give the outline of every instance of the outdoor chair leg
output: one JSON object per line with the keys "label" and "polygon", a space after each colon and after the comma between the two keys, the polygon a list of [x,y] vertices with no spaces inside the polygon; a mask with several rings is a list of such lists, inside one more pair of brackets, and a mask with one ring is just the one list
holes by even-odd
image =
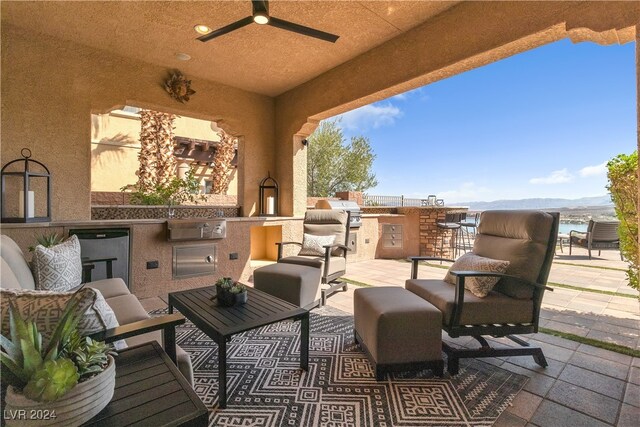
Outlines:
{"label": "outdoor chair leg", "polygon": [[522,347],[493,348],[482,336],[473,336],[480,344],[481,348],[454,348],[443,342],[442,345],[443,350],[447,355],[447,366],[448,372],[452,375],[456,375],[459,371],[459,359],[464,358],[504,357],[519,356],[532,356],[536,364],[544,368],[548,366],[548,364],[541,348],[537,347],[531,347],[529,343],[515,336],[504,336],[518,344]]}

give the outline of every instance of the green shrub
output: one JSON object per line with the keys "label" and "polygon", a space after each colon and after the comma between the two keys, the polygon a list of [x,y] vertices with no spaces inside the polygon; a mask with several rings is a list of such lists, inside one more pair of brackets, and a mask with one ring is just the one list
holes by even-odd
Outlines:
{"label": "green shrub", "polygon": [[607,163],[609,184],[607,187],[611,194],[612,201],[614,202],[616,214],[620,222],[619,232],[621,253],[629,264],[627,274],[630,286],[640,291],[639,275],[640,270],[638,230],[638,152],[636,151],[629,155],[621,154]]}
{"label": "green shrub", "polygon": [[198,194],[200,187],[198,180],[195,176],[194,170],[190,169],[185,175],[183,179],[175,177],[167,184],[158,184],[151,189],[143,189],[136,184],[122,187],[120,191],[131,191],[130,196],[130,203],[136,205],[178,205],[187,202],[197,203],[200,200],[204,199],[204,196]]}

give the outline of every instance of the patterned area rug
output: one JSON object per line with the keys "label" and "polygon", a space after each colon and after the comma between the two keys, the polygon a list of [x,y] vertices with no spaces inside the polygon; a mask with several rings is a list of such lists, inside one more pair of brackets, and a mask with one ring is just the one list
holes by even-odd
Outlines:
{"label": "patterned area rug", "polygon": [[490,426],[526,383],[527,378],[477,360],[461,360],[459,374],[453,378],[435,378],[429,370],[387,377],[378,383],[365,355],[353,340],[353,316],[330,307],[310,312],[310,360],[308,373],[299,369],[299,322],[284,321],[234,336],[228,345],[228,407],[223,410],[217,409],[217,345],[189,321],[177,329],[177,343],[191,355],[195,378],[194,389],[207,407],[212,408],[210,426],[331,426],[378,427],[401,426]]}

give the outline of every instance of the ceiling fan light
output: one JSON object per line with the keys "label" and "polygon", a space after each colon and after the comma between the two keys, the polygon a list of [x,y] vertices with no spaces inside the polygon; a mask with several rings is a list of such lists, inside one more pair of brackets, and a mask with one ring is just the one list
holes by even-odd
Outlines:
{"label": "ceiling fan light", "polygon": [[205,25],[201,24],[198,24],[194,26],[194,30],[199,34],[204,35],[209,33],[212,31],[211,28]]}
{"label": "ceiling fan light", "polygon": [[262,25],[266,25],[269,21],[269,17],[266,13],[260,12],[258,12],[253,15],[253,19],[255,23]]}

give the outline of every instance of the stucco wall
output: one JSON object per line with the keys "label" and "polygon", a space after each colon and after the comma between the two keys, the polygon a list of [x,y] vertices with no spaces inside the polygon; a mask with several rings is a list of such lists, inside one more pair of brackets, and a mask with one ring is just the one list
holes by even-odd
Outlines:
{"label": "stucco wall", "polygon": [[2,25],[2,66],[1,105],[2,145],[0,153],[3,163],[18,157],[22,147],[30,148],[34,158],[46,164],[53,175],[52,220],[82,220],[90,218],[91,158],[91,132],[90,113],[105,113],[116,107],[132,105],[213,121],[230,133],[239,137],[239,162],[243,167],[238,176],[239,194],[238,201],[246,216],[256,211],[259,181],[266,175],[268,170],[274,171],[274,110],[273,99],[208,81],[192,79],[192,84],[197,93],[188,104],[178,104],[163,90],[162,83],[169,73],[166,69],[60,40],[28,33],[9,25]]}

